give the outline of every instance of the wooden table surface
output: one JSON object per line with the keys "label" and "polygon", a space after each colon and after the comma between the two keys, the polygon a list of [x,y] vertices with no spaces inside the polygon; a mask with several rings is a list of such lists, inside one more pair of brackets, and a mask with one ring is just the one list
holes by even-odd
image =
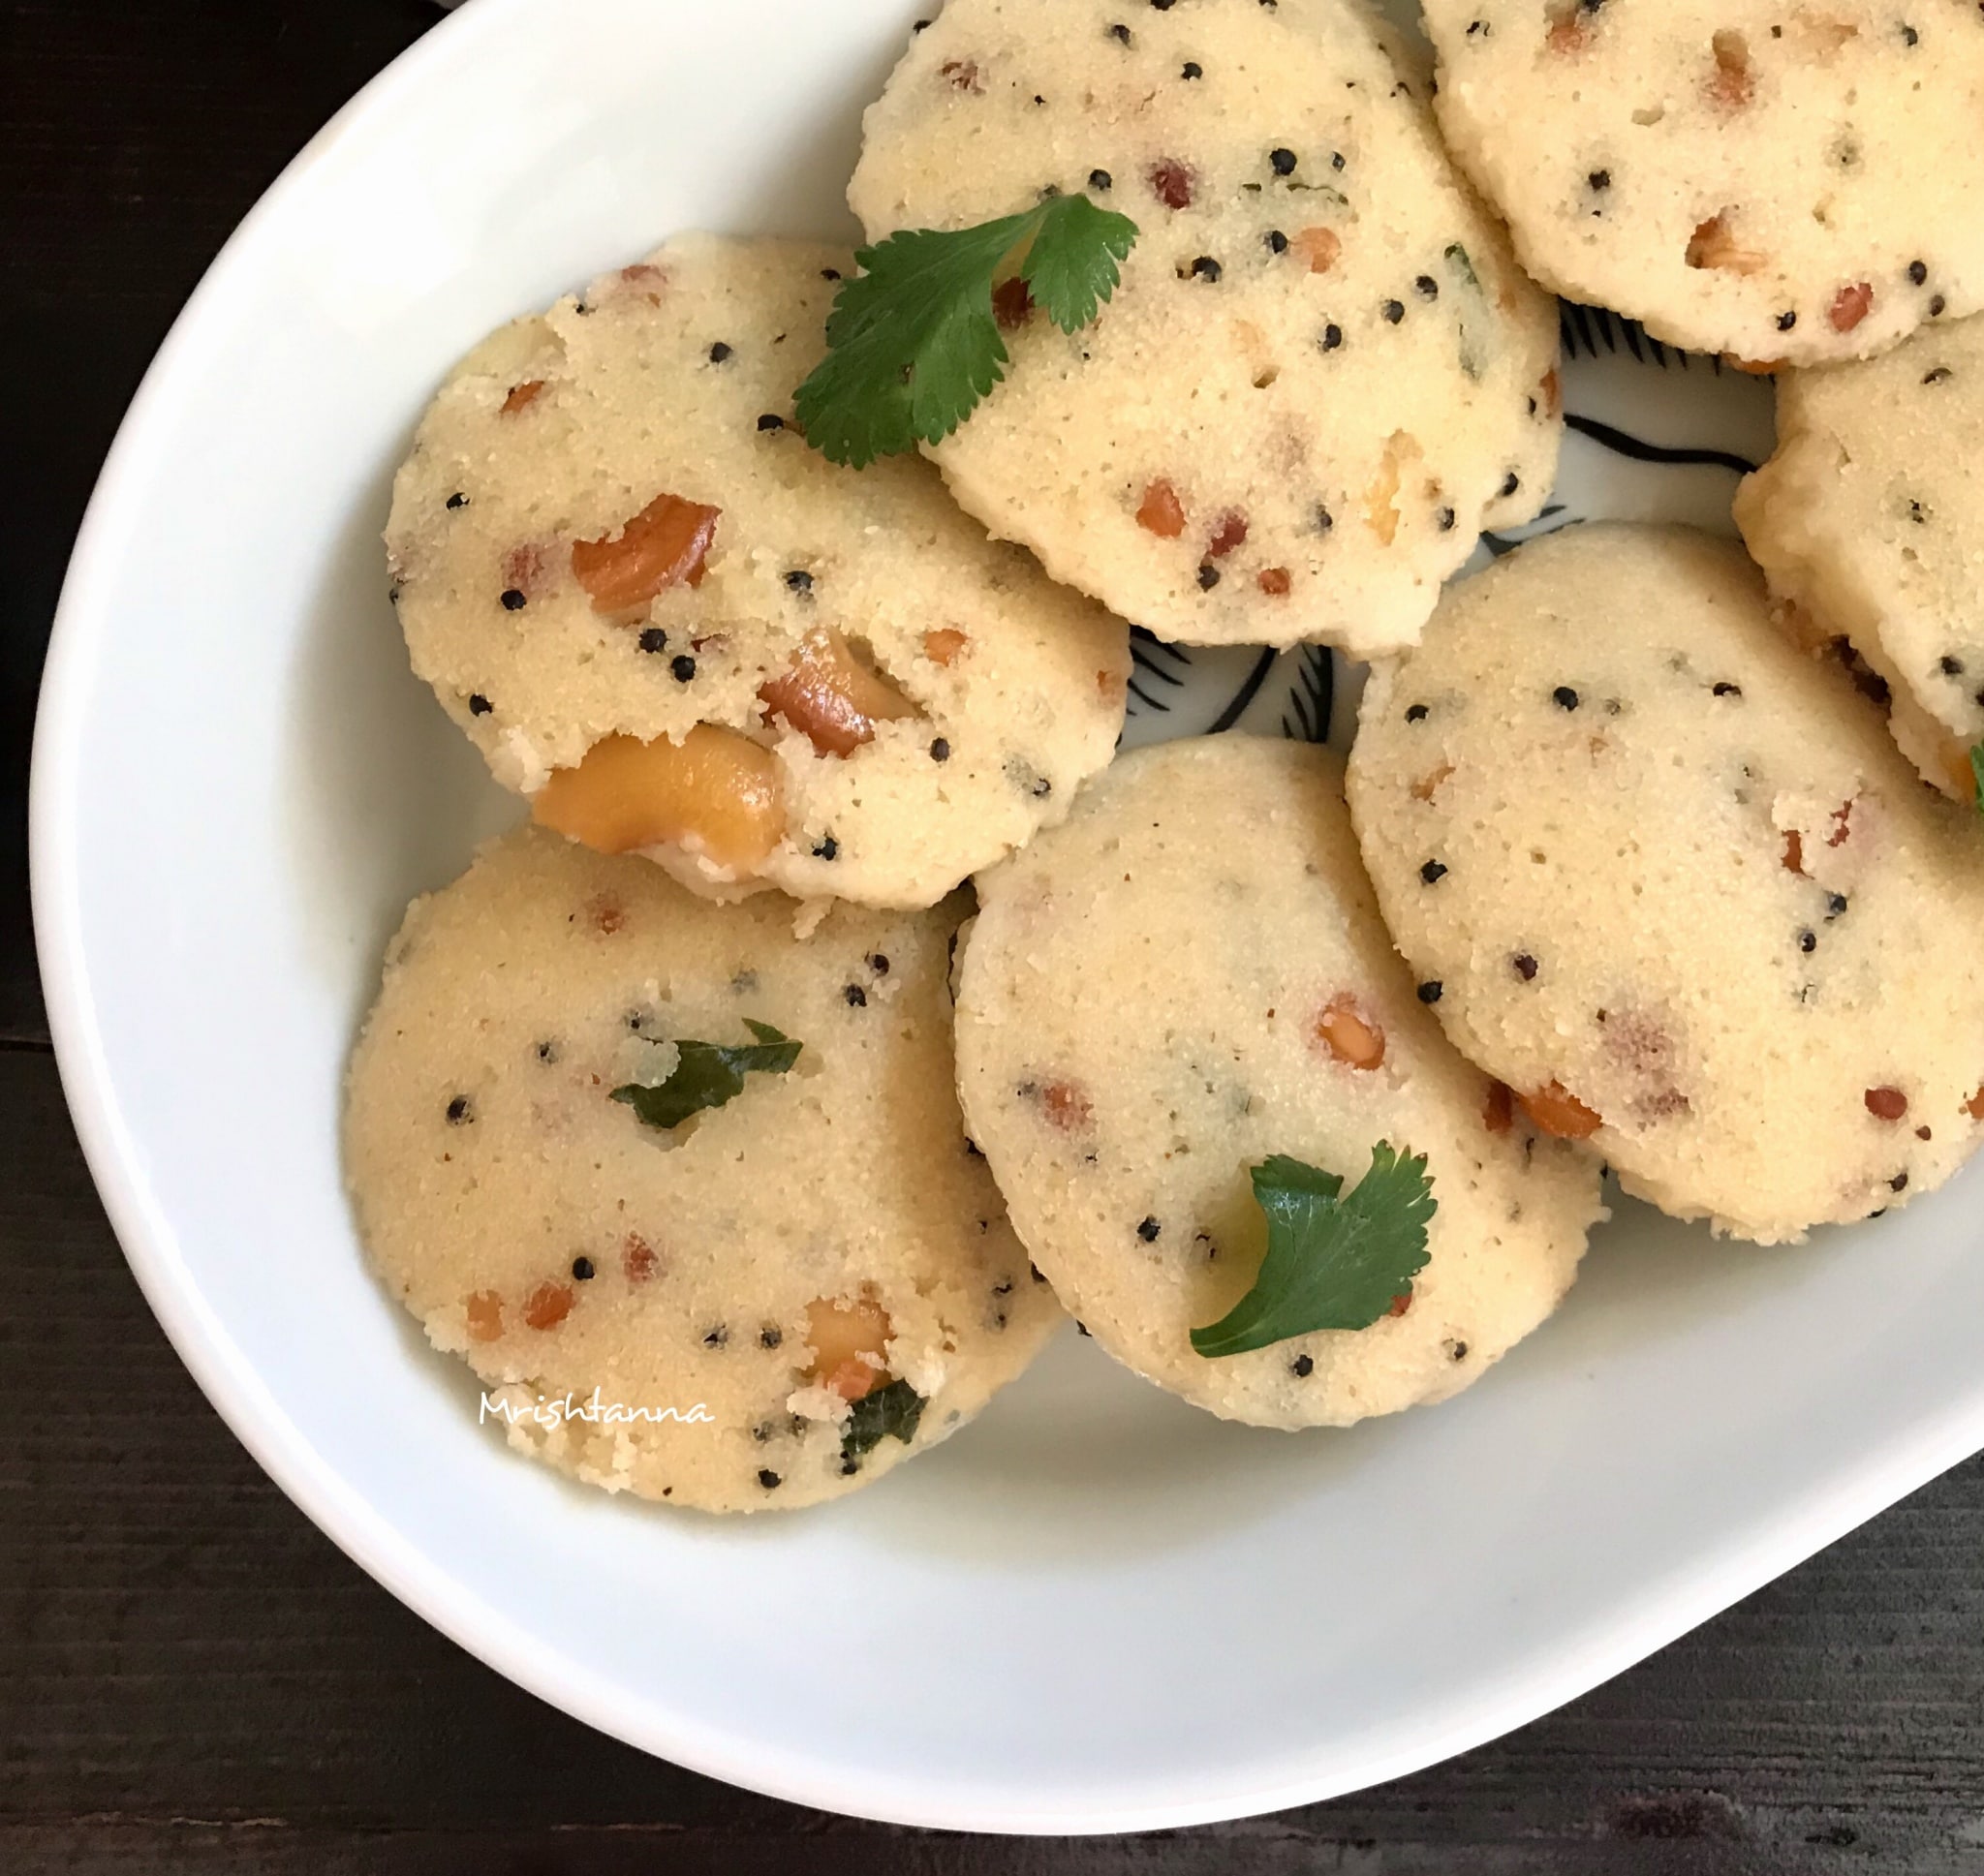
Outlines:
{"label": "wooden table surface", "polygon": [[1079,1842],[964,1838],[867,1826],[761,1799],[647,1759],[540,1705],[430,1631],[350,1563],[259,1472],[197,1392],[140,1298],[102,1214],[72,1135],[48,1045],[28,930],[23,803],[36,683],[64,564],[93,476],[140,372],[203,266],[280,165],[338,105],[438,16],[421,0],[8,0],[0,9],[0,1871],[510,1873],[642,1871],[1197,1872],[1932,1872],[1984,1869],[1984,1461],[1972,1461],[1781,1582],[1603,1689],[1512,1737],[1412,1778],[1347,1799],[1217,1830]]}

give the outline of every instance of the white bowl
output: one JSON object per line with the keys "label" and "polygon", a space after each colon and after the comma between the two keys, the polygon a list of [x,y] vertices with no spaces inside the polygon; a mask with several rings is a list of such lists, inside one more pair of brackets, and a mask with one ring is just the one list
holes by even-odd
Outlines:
{"label": "white bowl", "polygon": [[[1773,1252],[1725,1247],[1632,1209],[1600,1239],[1564,1314],[1458,1402],[1336,1435],[1286,1436],[1219,1424],[1143,1386],[1070,1336],[975,1429],[868,1494],[806,1515],[723,1522],[604,1498],[508,1455],[458,1368],[436,1357],[365,1272],[340,1185],[335,1124],[341,1067],[388,935],[409,896],[452,875],[475,834],[513,812],[405,666],[378,546],[389,474],[440,372],[481,332],[686,226],[852,233],[840,200],[858,118],[902,46],[917,0],[480,0],[420,44],[317,138],[228,247],[147,378],[93,501],[62,604],[38,723],[32,809],[37,919],[51,1022],[82,1143],[135,1272],[188,1366],[259,1461],[367,1571],[496,1669],[603,1730],[702,1771],[804,1803],[914,1824],[1063,1832],[1184,1825],[1313,1800],[1408,1771],[1521,1723],[1622,1669],[1984,1443],[1984,1271],[1974,1175],[1883,1221]],[[1699,360],[1649,396],[1622,352],[1572,380],[1573,404],[1669,443],[1757,439],[1760,392],[1725,388]],[[1728,476],[1655,474],[1579,444],[1566,459],[1585,506],[1717,513]]]}

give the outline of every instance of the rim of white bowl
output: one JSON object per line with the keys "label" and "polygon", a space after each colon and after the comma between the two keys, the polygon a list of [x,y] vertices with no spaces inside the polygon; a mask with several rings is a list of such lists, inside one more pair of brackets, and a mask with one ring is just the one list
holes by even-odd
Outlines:
{"label": "rim of white bowl", "polygon": [[854,1781],[797,1753],[769,1754],[750,1737],[720,1733],[689,1711],[578,1665],[479,1596],[386,1520],[286,1417],[201,1293],[170,1225],[148,1189],[108,1073],[84,955],[73,832],[91,667],[105,635],[101,567],[140,506],[163,450],[183,368],[204,343],[210,314],[254,264],[273,224],[332,145],[533,0],[482,0],[439,21],[345,105],[287,166],[221,249],[148,368],[101,471],[71,555],[43,674],[32,751],[29,805],[31,897],[45,1000],[63,1090],[95,1184],[140,1290],[195,1381],[254,1460],[332,1543],[423,1619],[499,1674],[594,1729],[692,1770],[767,1796],[829,1811],[913,1827],[1020,1834],[1088,1834],[1193,1827],[1325,1800],[1417,1771],[1524,1726],[1639,1662],[1984,1446],[1984,1393],[1895,1439],[1770,1527],[1677,1579],[1626,1620],[1602,1623],[1511,1674],[1378,1737],[1355,1754],[1331,1753],[1304,1775],[1261,1781],[1243,1767],[1213,1766],[1190,1790],[1100,1789],[1077,1802],[986,1794],[877,1767]]}

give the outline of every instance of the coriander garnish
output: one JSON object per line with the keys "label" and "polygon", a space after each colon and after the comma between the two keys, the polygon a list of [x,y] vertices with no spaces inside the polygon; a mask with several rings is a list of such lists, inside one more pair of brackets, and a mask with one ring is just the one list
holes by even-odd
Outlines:
{"label": "coriander garnish", "polygon": [[[694,1040],[677,1041],[678,1062],[670,1074],[658,1085],[626,1084],[611,1091],[611,1098],[632,1106],[644,1125],[670,1130],[698,1113],[726,1104],[743,1092],[747,1073],[786,1073],[794,1065],[803,1046],[768,1025],[746,1018],[746,1026],[757,1039],[754,1045],[728,1046]],[[663,1038],[642,1038],[659,1043]]]}
{"label": "coriander garnish", "polygon": [[856,468],[949,436],[1003,378],[1008,355],[994,313],[993,287],[1003,277],[1017,277],[1031,299],[1065,333],[1089,325],[1113,292],[1139,231],[1126,216],[1098,208],[1085,195],[1057,196],[1020,213],[957,231],[905,230],[856,253],[860,273],[841,286],[826,327],[828,354],[796,391],[795,413],[808,443],[834,462]]}
{"label": "coriander garnish", "polygon": [[1984,813],[1984,741],[1970,747],[1969,759],[1973,782],[1973,796],[1980,813]]}
{"label": "coriander garnish", "polygon": [[1427,1226],[1437,1208],[1424,1155],[1402,1157],[1386,1141],[1373,1149],[1371,1168],[1348,1198],[1340,1200],[1342,1178],[1285,1155],[1273,1155],[1251,1170],[1254,1192],[1267,1219],[1268,1248],[1253,1287],[1221,1321],[1190,1333],[1194,1351],[1208,1357],[1238,1354],[1322,1330],[1363,1330],[1388,1313],[1428,1260]]}
{"label": "coriander garnish", "polygon": [[1476,332],[1470,326],[1468,315],[1470,308],[1478,313],[1486,313],[1486,299],[1467,248],[1457,241],[1444,249],[1442,257],[1467,291],[1458,324],[1460,361],[1464,376],[1477,383],[1483,375],[1484,363],[1476,345]]}
{"label": "coriander garnish", "polygon": [[885,1436],[892,1436],[907,1443],[914,1439],[926,1400],[906,1380],[896,1379],[852,1402],[842,1435],[843,1467],[850,1470]]}

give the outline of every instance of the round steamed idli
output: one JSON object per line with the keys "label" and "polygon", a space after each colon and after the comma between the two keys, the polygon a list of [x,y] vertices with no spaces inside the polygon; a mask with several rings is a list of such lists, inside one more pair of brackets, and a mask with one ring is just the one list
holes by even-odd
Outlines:
{"label": "round steamed idli", "polygon": [[1939,0],[1905,10],[1885,0],[1424,0],[1425,25],[1440,54],[1438,116],[1458,160],[1508,220],[1524,266],[1555,291],[1635,317],[1662,340],[1764,365],[1804,365],[1874,354],[1926,321],[1974,311],[1984,293],[1984,223],[1975,206],[1984,183],[1984,14],[1961,0]]}
{"label": "round steamed idli", "polygon": [[1389,929],[1456,1046],[1517,1092],[1541,1124],[1593,1141],[1629,1189],[1670,1212],[1761,1243],[1796,1239],[1814,1223],[1858,1219],[1936,1186],[1972,1152],[1984,1111],[1984,843],[1970,818],[1922,785],[1843,670],[1804,656],[1773,628],[1762,581],[1737,546],[1682,529],[1585,525],[1533,542],[1449,593],[1417,651],[1373,672],[1349,766],[1349,806]]}
{"label": "round steamed idli", "polygon": [[1777,396],[1778,452],[1737,492],[1736,516],[1775,593],[1793,603],[1817,637],[1844,636],[1891,690],[1890,725],[1902,747],[1931,784],[1968,803],[1977,794],[1968,750],[1984,736],[1984,317],[1928,328],[1879,359],[1781,377]]}
{"label": "round steamed idli", "polygon": [[[527,828],[487,846],[463,879],[415,904],[389,950],[384,985],[350,1067],[345,1137],[347,1176],[373,1263],[439,1347],[467,1360],[518,1447],[588,1483],[720,1512],[791,1507],[845,1493],[943,1438],[1028,1365],[1060,1313],[1013,1237],[989,1176],[967,1148],[953,1087],[947,963],[959,907],[892,914],[837,906],[803,944],[775,900],[713,906],[636,860],[601,856]],[[755,1021],[802,1045],[790,1072],[747,1072],[741,1092],[667,1131],[649,1125],[612,1091],[685,1067],[678,1043],[751,1044]]]}
{"label": "round steamed idli", "polygon": [[1121,726],[1129,661],[1127,629],[959,514],[926,464],[899,459],[857,473],[832,467],[790,427],[791,393],[822,354],[823,320],[847,256],[799,243],[687,236],[546,313],[502,329],[460,365],[429,410],[396,483],[388,538],[397,602],[414,664],[505,784],[531,797],[539,818],[604,850],[644,849],[691,885],[725,897],[760,884],[886,906],[926,906],[1062,815],[1080,781],[1108,760]]}
{"label": "round steamed idli", "polygon": [[[1339,758],[1305,744],[1225,736],[1162,746],[1122,758],[1077,804],[1070,820],[979,880],[981,910],[963,946],[957,1017],[959,1082],[969,1127],[987,1156],[1031,1256],[1104,1349],[1146,1377],[1221,1416],[1285,1428],[1344,1424],[1451,1396],[1547,1317],[1571,1283],[1591,1223],[1601,1215],[1596,1165],[1563,1143],[1538,1138],[1442,1036],[1381,928],[1343,808]],[[1249,1168],[1282,1153],[1358,1184],[1379,1142],[1427,1156],[1437,1209],[1408,1306],[1361,1330],[1316,1332],[1235,1356],[1202,1357],[1189,1332],[1218,1320],[1252,1283],[1265,1242]]]}
{"label": "round steamed idli", "polygon": [[1107,0],[948,0],[871,107],[850,200],[873,239],[902,228],[969,226],[1032,206],[1045,192],[1084,192],[1141,230],[1116,293],[1092,326],[1070,337],[1030,313],[1008,335],[1009,374],[955,434],[931,450],[958,501],[997,534],[1026,543],[1051,573],[1166,638],[1193,643],[1328,641],[1359,657],[1410,643],[1481,530],[1534,516],[1551,485],[1561,431],[1555,309],[1516,269],[1504,236],[1451,168],[1423,107],[1361,7],[1337,0],[1159,7]]}

